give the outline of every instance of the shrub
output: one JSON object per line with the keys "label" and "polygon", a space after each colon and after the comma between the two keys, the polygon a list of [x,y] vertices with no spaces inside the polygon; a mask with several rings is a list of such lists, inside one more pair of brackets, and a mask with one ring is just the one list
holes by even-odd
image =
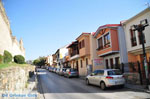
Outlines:
{"label": "shrub", "polygon": [[4,53],[3,57],[4,63],[8,63],[12,61],[12,57],[11,53],[5,50]]}
{"label": "shrub", "polygon": [[0,64],[3,63],[3,57],[0,53]]}
{"label": "shrub", "polygon": [[25,62],[25,58],[21,55],[15,55],[14,58],[14,62],[18,63],[19,64],[24,64]]}

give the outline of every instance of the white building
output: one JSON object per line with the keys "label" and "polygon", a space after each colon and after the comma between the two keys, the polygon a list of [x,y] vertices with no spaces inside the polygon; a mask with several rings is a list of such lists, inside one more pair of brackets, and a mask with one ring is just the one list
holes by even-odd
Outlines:
{"label": "white building", "polygon": [[145,30],[143,32],[145,36],[145,46],[147,58],[147,60],[150,60],[150,7],[148,7],[148,8],[139,13],[126,21],[122,23],[125,33],[126,42],[128,55],[128,61],[131,62],[138,62],[136,61],[142,62],[143,60],[143,54],[142,45],[140,41],[140,36],[141,34],[136,31],[131,30],[131,26],[140,24],[140,21],[147,19],[149,24],[149,26],[145,27]]}
{"label": "white building", "polygon": [[48,55],[47,58],[46,62],[47,62],[48,65],[52,66],[53,62],[53,58],[52,55]]}

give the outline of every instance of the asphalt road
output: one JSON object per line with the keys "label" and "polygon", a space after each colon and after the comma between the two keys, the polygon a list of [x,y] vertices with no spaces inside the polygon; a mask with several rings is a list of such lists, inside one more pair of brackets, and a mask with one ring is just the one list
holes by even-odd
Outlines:
{"label": "asphalt road", "polygon": [[54,73],[52,73],[46,70],[42,69],[38,69],[38,91],[41,95],[41,98],[46,99],[137,99],[150,98],[150,94],[142,92],[135,91],[125,88],[110,88],[105,91],[101,90],[100,87],[96,86],[88,85],[87,86],[84,80],[79,78],[66,78],[62,76],[60,76]]}

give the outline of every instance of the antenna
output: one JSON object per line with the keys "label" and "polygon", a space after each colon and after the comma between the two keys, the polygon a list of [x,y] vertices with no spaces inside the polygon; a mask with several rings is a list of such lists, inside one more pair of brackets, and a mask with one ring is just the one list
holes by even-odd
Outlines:
{"label": "antenna", "polygon": [[150,4],[147,2],[144,4],[149,7],[150,7]]}

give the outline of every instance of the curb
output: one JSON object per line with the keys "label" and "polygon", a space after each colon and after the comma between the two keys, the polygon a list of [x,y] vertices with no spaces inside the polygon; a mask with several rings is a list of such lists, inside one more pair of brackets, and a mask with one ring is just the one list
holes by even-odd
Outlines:
{"label": "curb", "polygon": [[132,90],[139,91],[143,92],[150,93],[150,90],[142,88],[131,87],[126,84],[125,83],[125,88],[132,89]]}

